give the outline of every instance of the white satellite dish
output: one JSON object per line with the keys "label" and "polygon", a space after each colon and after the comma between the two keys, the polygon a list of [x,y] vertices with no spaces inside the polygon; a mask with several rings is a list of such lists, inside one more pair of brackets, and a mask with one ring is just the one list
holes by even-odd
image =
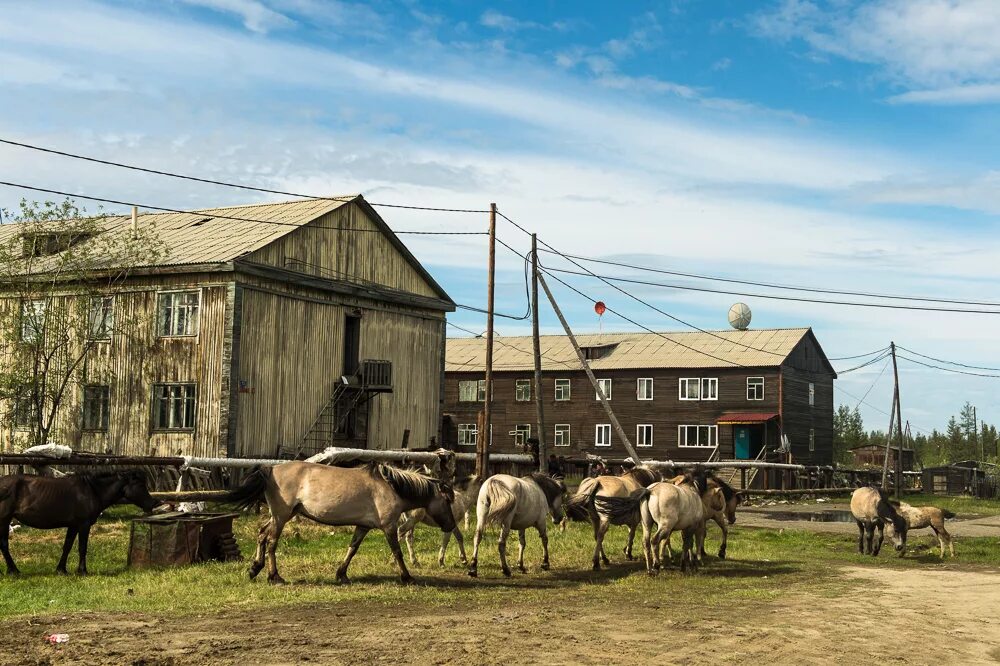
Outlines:
{"label": "white satellite dish", "polygon": [[732,305],[729,310],[728,317],[729,323],[734,329],[741,330],[746,330],[750,325],[752,314],[750,309],[745,303],[739,302]]}

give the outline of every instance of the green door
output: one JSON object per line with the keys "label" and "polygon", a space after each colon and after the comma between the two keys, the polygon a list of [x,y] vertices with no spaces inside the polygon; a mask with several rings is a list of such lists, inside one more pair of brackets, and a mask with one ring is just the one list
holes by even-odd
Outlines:
{"label": "green door", "polygon": [[734,426],[734,437],[735,459],[750,459],[750,443],[749,428],[744,426]]}

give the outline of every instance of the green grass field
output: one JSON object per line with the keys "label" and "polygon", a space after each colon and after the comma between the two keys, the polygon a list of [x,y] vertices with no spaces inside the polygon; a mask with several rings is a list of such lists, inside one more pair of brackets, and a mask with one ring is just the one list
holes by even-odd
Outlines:
{"label": "green grass field", "polygon": [[[541,548],[536,534],[529,532],[526,562],[530,572],[505,581],[500,573],[494,532],[487,536],[480,557],[480,579],[470,579],[458,561],[458,549],[452,542],[446,568],[435,563],[439,532],[425,527],[417,528],[417,551],[422,565],[411,569],[419,584],[399,586],[394,564],[382,534],[369,535],[349,570],[353,585],[336,585],[335,572],[350,539],[351,529],[325,527],[303,519],[287,526],[278,551],[279,570],[290,585],[276,588],[265,583],[266,572],[253,582],[247,578],[247,563],[211,563],[165,569],[134,571],[126,567],[129,518],[137,513],[116,508],[92,530],[88,577],[54,575],[64,532],[20,529],[11,536],[11,549],[23,574],[19,577],[0,576],[0,618],[85,611],[144,612],[185,615],[215,611],[318,602],[363,601],[382,603],[452,604],[461,596],[476,601],[495,600],[499,605],[515,594],[520,602],[558,590],[584,593],[598,585],[625,597],[648,595],[651,590],[679,601],[710,598],[720,603],[735,599],[767,601],[795,589],[834,593],[842,587],[837,565],[892,567],[926,567],[941,566],[931,537],[913,536],[907,558],[897,558],[889,546],[877,560],[857,554],[854,535],[820,534],[789,528],[777,531],[734,526],[730,533],[729,558],[722,562],[711,556],[699,575],[683,576],[673,567],[651,581],[640,562],[624,562],[621,552],[626,533],[623,527],[612,530],[605,544],[613,566],[597,574],[589,570],[593,545],[589,525],[574,524],[564,533],[550,532],[552,571],[539,570]],[[958,539],[959,559],[947,561],[950,567],[1000,566],[1000,549],[995,538]],[[247,515],[236,521],[236,536],[245,557],[250,558],[260,517]],[[1000,505],[979,505],[933,498],[959,513],[1000,513]],[[706,547],[711,555],[718,548],[719,530],[712,525]],[[516,537],[509,542],[509,559],[516,558]],[[71,572],[76,564],[75,551],[70,560]],[[635,553],[641,554],[641,531]],[[471,533],[465,539],[471,556]]]}

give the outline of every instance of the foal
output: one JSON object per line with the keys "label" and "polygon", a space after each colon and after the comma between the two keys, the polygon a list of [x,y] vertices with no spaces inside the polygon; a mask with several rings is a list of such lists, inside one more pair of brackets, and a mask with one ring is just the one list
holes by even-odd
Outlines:
{"label": "foal", "polygon": [[[698,567],[703,549],[705,533],[705,523],[714,513],[722,511],[726,505],[724,493],[721,487],[710,487],[703,472],[688,472],[679,483],[662,482],[652,485],[641,499],[640,507],[643,531],[643,542],[648,574],[653,575],[661,568],[663,547],[669,548],[670,535],[675,530],[682,530],[683,542],[681,561],[682,573],[690,567],[693,571]],[[658,526],[655,534],[651,534],[654,523]]]}
{"label": "foal", "polygon": [[944,524],[945,519],[954,518],[956,514],[947,510],[932,506],[914,507],[901,501],[898,511],[906,521],[907,531],[931,527],[939,542],[941,559],[945,557],[946,545],[950,551],[951,558],[955,556],[953,541]]}
{"label": "foal", "polygon": [[[886,492],[883,488],[861,487],[853,492],[850,505],[851,511],[856,521],[859,530],[858,549],[861,554],[878,555],[884,539],[884,528],[887,522],[893,526],[892,537],[896,551],[902,556],[905,550],[907,531],[907,523],[889,500]],[[873,544],[876,528],[879,534],[877,543]],[[867,543],[864,542],[867,533]]]}
{"label": "foal", "polygon": [[[444,566],[446,549],[452,535],[455,536],[459,548],[461,561],[464,566],[468,563],[464,546],[464,538],[462,530],[457,525],[459,519],[467,513],[473,503],[477,499],[482,480],[478,477],[473,477],[468,483],[466,487],[460,490],[456,488],[452,511],[456,524],[455,528],[450,532],[443,532],[438,560],[439,566]],[[415,528],[419,522],[434,527],[440,527],[425,509],[416,509],[407,513],[404,521],[399,526],[399,536],[406,544],[411,564],[415,566],[418,564],[413,545]]]}

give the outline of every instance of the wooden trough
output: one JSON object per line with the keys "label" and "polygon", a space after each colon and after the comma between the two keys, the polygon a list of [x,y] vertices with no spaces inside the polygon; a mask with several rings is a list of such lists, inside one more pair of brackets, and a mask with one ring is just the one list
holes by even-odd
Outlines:
{"label": "wooden trough", "polygon": [[208,561],[228,561],[242,559],[233,534],[233,520],[240,514],[200,512],[190,513],[173,512],[134,519],[131,524],[128,566],[135,568],[182,565]]}

